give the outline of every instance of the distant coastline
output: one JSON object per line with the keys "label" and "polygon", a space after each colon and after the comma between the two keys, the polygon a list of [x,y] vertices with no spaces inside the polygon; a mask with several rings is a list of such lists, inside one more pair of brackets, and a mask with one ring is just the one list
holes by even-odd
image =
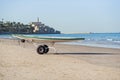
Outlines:
{"label": "distant coastline", "polygon": [[113,33],[118,34],[116,33],[120,34],[120,32],[82,32],[78,33],[72,32],[74,33],[60,33],[63,34],[112,34],[110,33],[115,34]]}
{"label": "distant coastline", "polygon": [[38,20],[36,22],[32,22],[29,24],[24,24],[20,22],[12,22],[8,21],[4,22],[3,20],[1,21],[0,22],[0,34],[61,34],[61,31],[57,30],[56,30],[53,28],[46,25],[41,22],[39,22],[39,17]]}

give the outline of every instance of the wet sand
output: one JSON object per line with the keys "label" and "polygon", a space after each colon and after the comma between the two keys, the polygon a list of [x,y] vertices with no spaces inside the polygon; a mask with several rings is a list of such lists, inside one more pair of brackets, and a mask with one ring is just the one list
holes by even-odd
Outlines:
{"label": "wet sand", "polygon": [[120,80],[120,49],[104,48],[90,47],[84,46],[80,46],[57,44],[55,46],[57,50],[57,53],[53,53],[55,52],[51,49],[49,53],[44,55],[40,55],[36,53],[36,47],[29,43],[24,43],[26,44],[20,43],[19,45],[18,41],[14,40],[2,40],[1,38],[0,43],[0,80]]}

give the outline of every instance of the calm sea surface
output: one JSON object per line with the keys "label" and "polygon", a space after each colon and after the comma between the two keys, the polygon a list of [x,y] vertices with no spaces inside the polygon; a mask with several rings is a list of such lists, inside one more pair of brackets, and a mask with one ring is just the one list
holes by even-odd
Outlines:
{"label": "calm sea surface", "polygon": [[[92,33],[90,34],[32,34],[30,35],[29,33],[29,36],[42,36],[57,37],[75,37],[80,38],[81,37],[86,39],[84,41],[70,42],[65,42],[64,44],[79,45],[93,46],[100,47],[115,48],[119,48],[120,50],[120,33]],[[6,35],[2,34],[4,35],[0,35],[0,38],[12,39],[14,38],[10,35]]]}

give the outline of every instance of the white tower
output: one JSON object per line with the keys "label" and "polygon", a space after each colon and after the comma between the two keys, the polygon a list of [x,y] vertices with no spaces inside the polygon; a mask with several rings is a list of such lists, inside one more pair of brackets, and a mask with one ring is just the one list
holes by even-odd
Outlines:
{"label": "white tower", "polygon": [[39,22],[39,16],[37,19],[37,22]]}

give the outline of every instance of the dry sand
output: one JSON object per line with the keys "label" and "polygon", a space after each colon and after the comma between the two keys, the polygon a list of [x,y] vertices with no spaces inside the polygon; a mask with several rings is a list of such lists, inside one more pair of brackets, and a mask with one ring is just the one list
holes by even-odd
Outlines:
{"label": "dry sand", "polygon": [[32,46],[33,45],[27,43],[25,44],[19,44],[17,41],[13,40],[2,40],[1,38],[0,43],[0,80],[120,80],[120,49],[112,49],[91,47],[83,46],[72,46],[68,45],[56,44],[55,46],[57,49],[57,54],[54,54],[52,49],[51,51],[50,49],[50,53],[44,55],[40,55],[36,53],[36,48]]}

